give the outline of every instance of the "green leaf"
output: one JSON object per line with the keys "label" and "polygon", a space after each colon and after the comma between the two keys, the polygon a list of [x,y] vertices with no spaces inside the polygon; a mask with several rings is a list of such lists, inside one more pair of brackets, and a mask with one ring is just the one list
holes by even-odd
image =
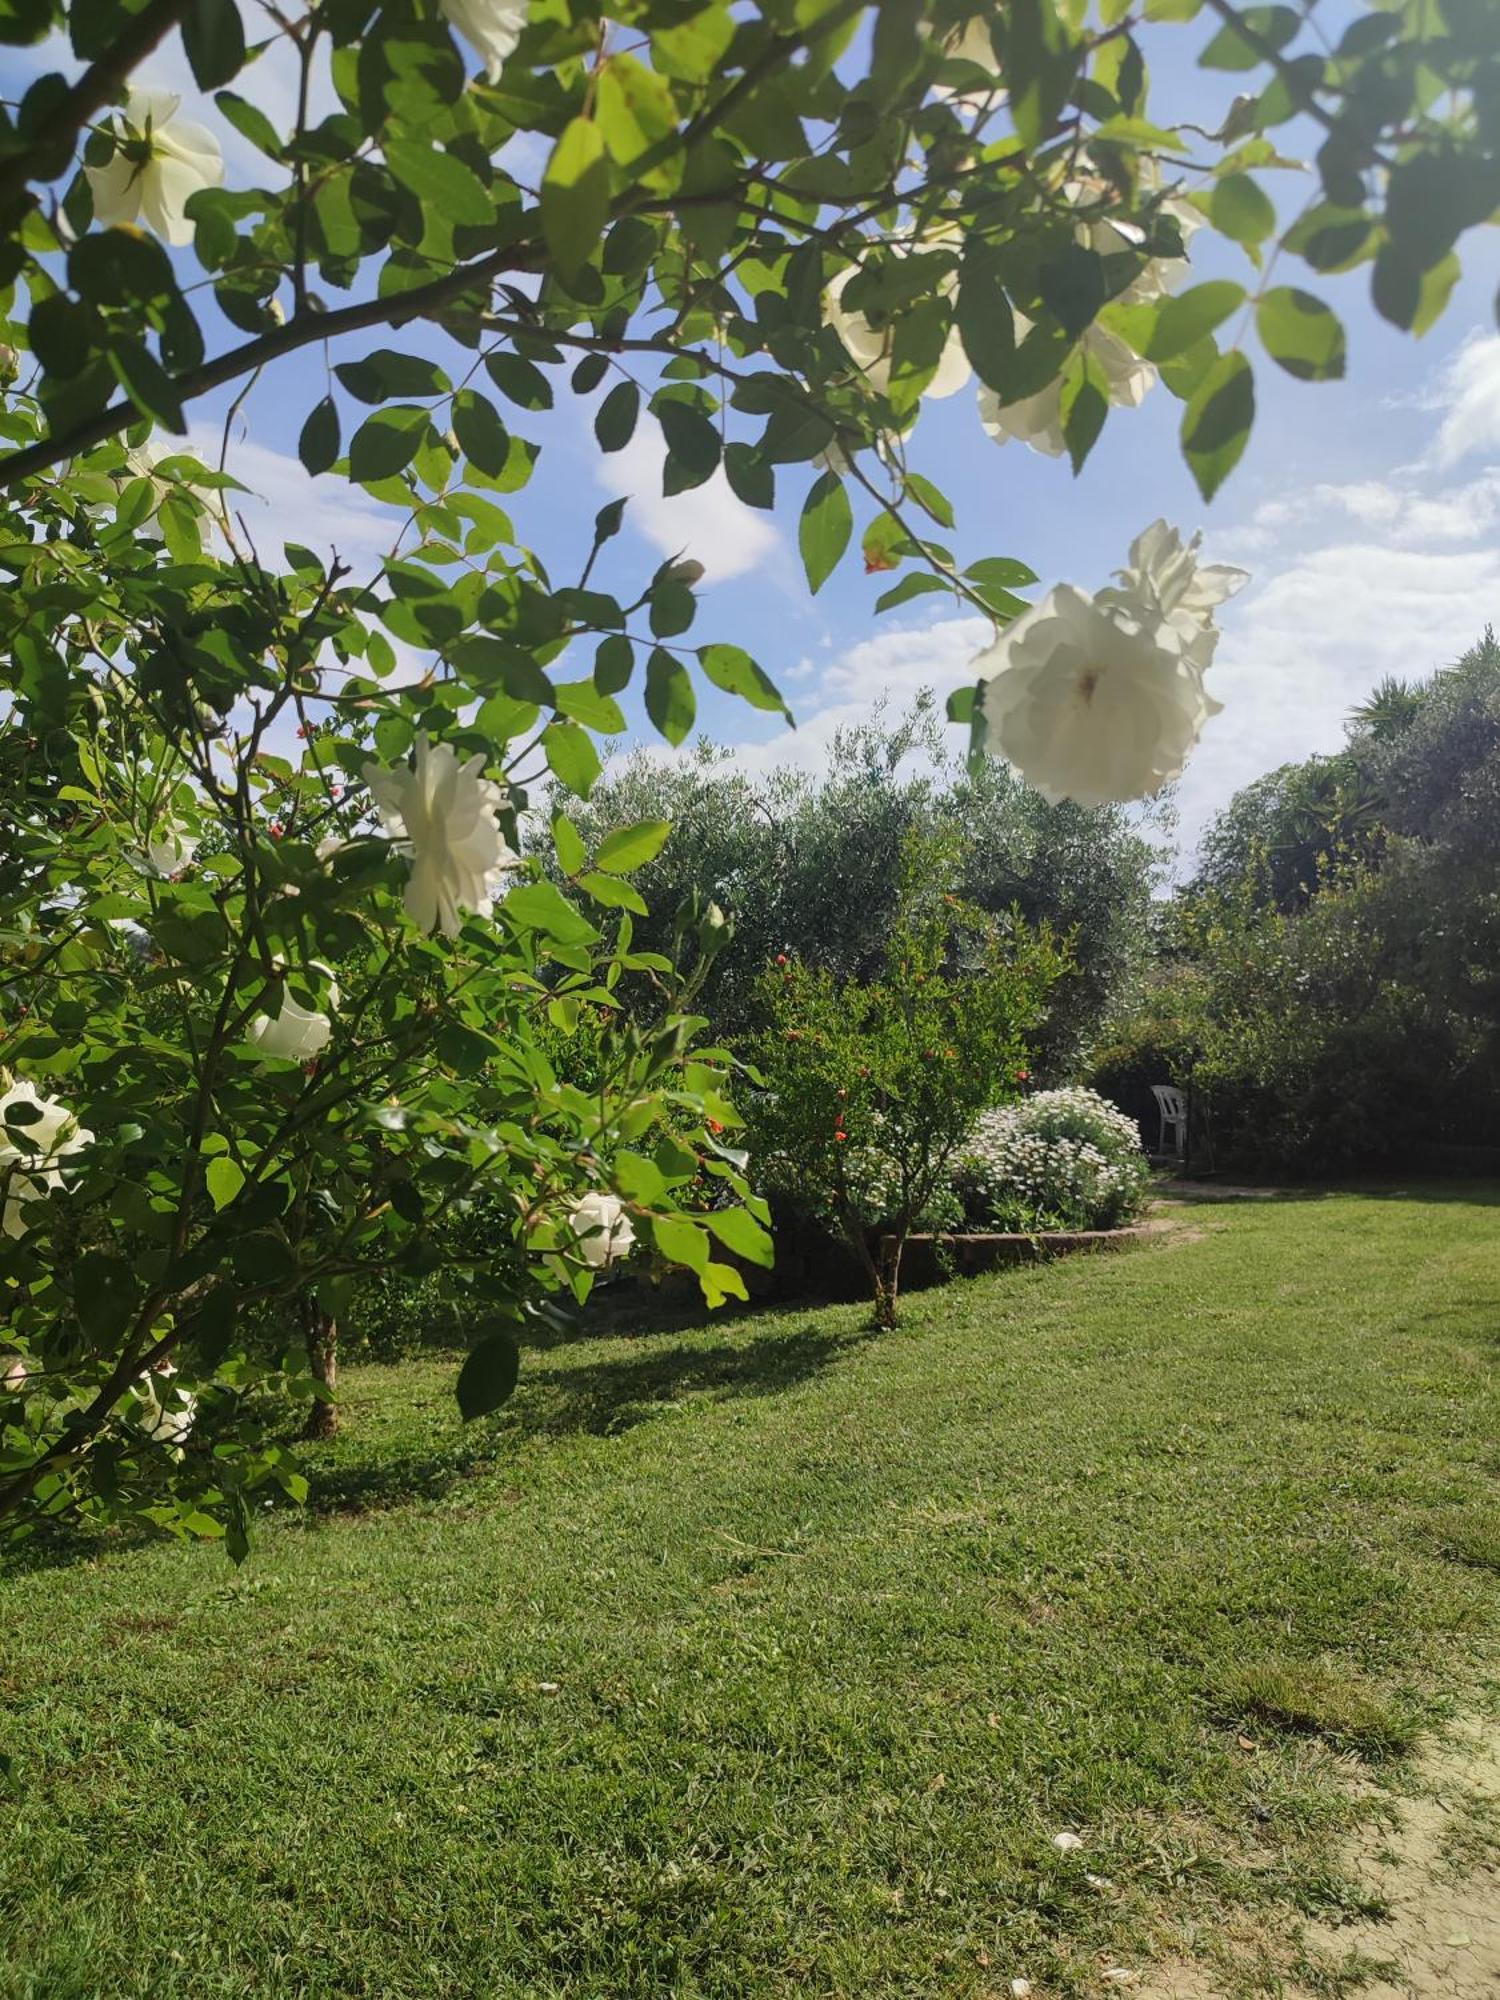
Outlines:
{"label": "green leaf", "polygon": [[1068,101],[1082,59],[1082,49],[1072,43],[1055,0],[1010,0],[1005,16],[1005,77],[1010,93],[1010,108],[1016,131],[1028,151],[1034,151],[1052,136],[1059,115]]}
{"label": "green leaf", "polygon": [[1109,319],[1143,358],[1160,363],[1188,351],[1229,317],[1246,300],[1245,286],[1231,280],[1210,280],[1154,305],[1113,308]]}
{"label": "green leaf", "polygon": [[692,83],[708,83],[728,51],[734,35],[734,20],[724,0],[715,0],[715,4],[670,25],[652,28],[651,36],[654,67],[665,74]]}
{"label": "green leaf", "polygon": [[553,695],[559,713],[595,732],[606,734],[623,734],[627,726],[626,720],[618,704],[608,695],[601,692],[595,680],[591,678],[574,682],[559,682],[554,684]]}
{"label": "green leaf", "polygon": [[136,408],[175,434],[184,435],[187,429],[186,419],[175,387],[157,360],[142,343],[120,335],[111,340],[109,359],[116,377]]}
{"label": "green leaf", "polygon": [[710,1260],[711,1252],[710,1240],[704,1230],[680,1216],[653,1216],[650,1225],[656,1248],[667,1260],[698,1272],[704,1271]]}
{"label": "green leaf", "polygon": [[723,462],[727,481],[732,491],[745,505],[762,510],[773,509],[775,500],[774,473],[772,467],[760,457],[756,450],[742,440],[735,440],[726,445]]}
{"label": "green leaf", "polygon": [[394,406],[376,412],[363,423],[352,439],[349,452],[349,477],[358,483],[366,483],[390,477],[402,471],[410,462],[429,426],[427,411],[409,406]]}
{"label": "green leaf", "polygon": [[649,622],[653,635],[659,638],[674,637],[689,629],[696,615],[697,602],[690,587],[677,579],[666,577],[653,586],[650,599]]}
{"label": "green leaf", "polygon": [[523,929],[540,931],[564,945],[593,943],[598,938],[596,930],[550,881],[540,881],[518,885],[509,891],[502,906],[507,916]]}
{"label": "green leaf", "polygon": [[655,648],[649,658],[645,689],[645,704],[648,716],[660,734],[675,747],[683,742],[692,729],[696,714],[696,700],[690,676],[682,664],[661,648]]}
{"label": "green leaf", "polygon": [[611,634],[602,640],[596,651],[593,678],[596,687],[602,696],[613,696],[628,686],[633,673],[634,651],[631,641],[623,634]]}
{"label": "green leaf", "polygon": [[197,85],[203,90],[213,90],[231,80],[245,64],[246,46],[243,25],[235,0],[190,0],[180,23],[183,44]]}
{"label": "green leaf", "polygon": [[877,598],[875,608],[877,614],[891,609],[922,595],[949,591],[952,587],[929,570],[914,570]]}
{"label": "green leaf", "polygon": [[325,396],[311,411],[302,428],[298,446],[298,456],[308,473],[314,475],[327,471],[337,459],[340,447],[340,426],[337,408],[332,398]]}
{"label": "green leaf", "polygon": [[602,768],[597,748],[591,735],[577,723],[559,720],[548,724],[540,740],[549,768],[563,785],[578,796],[586,799]]}
{"label": "green leaf", "polygon": [[1261,43],[1278,52],[1295,38],[1302,20],[1294,8],[1278,5],[1260,5],[1239,10],[1239,17],[1256,40],[1250,40],[1233,25],[1223,26],[1199,56],[1200,67],[1235,72],[1256,69],[1265,59]]}
{"label": "green leaf", "polygon": [[[667,78],[646,67],[629,54],[610,55],[597,71],[597,115],[609,153],[622,167],[631,168],[647,154],[663,159],[669,150],[664,143],[676,133],[678,111]],[[659,173],[650,171],[644,176],[649,185],[659,180]]]}
{"label": "green leaf", "polygon": [[1257,328],[1267,351],[1287,372],[1302,380],[1341,379],[1345,371],[1346,347],[1344,329],[1335,314],[1318,298],[1298,288],[1276,287],[1264,294],[1257,308]]}
{"label": "green leaf", "polygon": [[481,472],[492,478],[501,476],[506,469],[510,445],[508,432],[493,404],[482,394],[472,389],[464,389],[455,396],[452,406],[452,427],[465,456]]}
{"label": "green leaf", "polygon": [[1248,248],[1256,246],[1272,233],[1277,222],[1274,205],[1257,182],[1249,174],[1235,173],[1226,176],[1215,184],[1208,201],[1208,213],[1213,225],[1226,236]]}
{"label": "green leaf", "polygon": [[704,673],[713,685],[748,702],[754,708],[768,712],[781,713],[791,720],[791,714],[778,690],[751,656],[741,648],[726,644],[713,644],[700,649],[698,657]]}
{"label": "green leaf", "polygon": [[905,478],[906,489],[928,515],[946,529],[951,530],[957,525],[954,510],[946,495],[929,480],[919,473],[908,471]]}
{"label": "green leaf", "polygon": [[483,1338],[467,1356],[457,1380],[456,1394],[463,1421],[469,1422],[497,1411],[513,1394],[519,1377],[520,1351],[515,1337],[509,1331],[495,1331]]}
{"label": "green leaf", "polygon": [[245,1182],[245,1174],[236,1161],[226,1154],[219,1154],[209,1161],[205,1175],[205,1183],[217,1213],[234,1200]]}
{"label": "green leaf", "polygon": [[116,1339],[130,1321],[136,1309],[135,1275],[128,1259],[92,1249],[77,1259],[72,1268],[72,1289],[75,1308],[86,1333],[97,1343],[104,1345]]}
{"label": "green leaf", "polygon": [[595,900],[607,907],[627,909],[636,915],[645,916],[649,914],[647,906],[637,890],[619,878],[600,872],[591,872],[580,877],[579,886]]}
{"label": "green leaf", "polygon": [[584,869],[587,859],[586,847],[576,828],[564,813],[556,813],[552,820],[553,841],[559,864],[566,875],[574,876]]}
{"label": "green leaf", "polygon": [[573,277],[588,260],[599,242],[610,209],[610,175],[602,136],[594,122],[578,116],[566,126],[551,155],[541,189],[542,228],[548,248],[565,275]]}
{"label": "green leaf", "polygon": [[799,546],[810,589],[815,595],[845,553],[852,535],[853,525],[852,507],[842,481],[832,470],[822,473],[808,493],[799,522]]}
{"label": "green leaf", "polygon": [[601,449],[607,453],[619,451],[629,443],[636,426],[640,404],[640,391],[633,381],[625,380],[616,384],[603,399],[595,414],[594,425],[596,437]]}
{"label": "green leaf", "polygon": [[456,156],[412,139],[388,136],[382,141],[386,164],[395,178],[446,223],[479,226],[493,222],[495,213],[494,199],[471,167]]}
{"label": "green leaf", "polygon": [[334,372],[341,385],[359,400],[369,404],[380,404],[392,398],[403,399],[447,394],[451,387],[449,378],[437,364],[428,358],[386,349],[375,349],[357,360],[336,364]]}
{"label": "green leaf", "polygon": [[217,93],[215,102],[222,115],[239,133],[271,159],[279,162],[284,156],[284,146],[271,121],[261,109],[233,92],[224,90]]}
{"label": "green leaf", "polygon": [[492,353],[486,357],[485,366],[494,384],[507,398],[523,408],[534,411],[551,409],[554,399],[551,384],[536,365],[520,355],[505,353]]}
{"label": "green leaf", "polygon": [[1234,349],[1222,356],[1204,378],[1186,406],[1181,433],[1184,452],[1204,499],[1211,499],[1245,451],[1254,415],[1254,390],[1252,366],[1242,352]]}
{"label": "green leaf", "polygon": [[613,874],[628,874],[648,864],[661,850],[671,832],[671,822],[662,820],[646,820],[617,830],[606,837],[598,848],[597,864],[600,869]]}
{"label": "green leaf", "polygon": [[[436,1039],[437,1053],[444,1064],[462,1076],[478,1075],[498,1053],[498,1046],[493,1039],[455,1020],[447,1020],[439,1027]],[[419,1199],[414,1205],[414,1213],[409,1219],[420,1221],[423,1212]],[[396,1183],[397,1188],[408,1184]]]}
{"label": "green leaf", "polygon": [[774,1263],[774,1242],[768,1231],[742,1206],[709,1212],[704,1218],[713,1234],[733,1253],[767,1269]]}
{"label": "green leaf", "polygon": [[703,484],[718,467],[721,450],[720,434],[710,418],[698,407],[670,397],[661,397],[653,406],[667,444],[668,460],[664,472],[663,490],[667,493],[689,490]]}
{"label": "green leaf", "polygon": [[1059,396],[1059,408],[1064,438],[1074,474],[1080,472],[1103,427],[1109,408],[1109,384],[1101,364],[1082,348],[1070,361],[1064,375]]}

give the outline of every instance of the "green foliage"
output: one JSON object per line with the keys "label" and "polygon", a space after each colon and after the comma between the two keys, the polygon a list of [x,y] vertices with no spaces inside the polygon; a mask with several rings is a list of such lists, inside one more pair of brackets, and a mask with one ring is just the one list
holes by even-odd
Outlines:
{"label": "green foliage", "polygon": [[[1190,135],[1153,124],[1136,27],[1035,0],[1004,9],[979,55],[947,2],[880,9],[867,37],[856,1],[742,9],[645,0],[622,43],[595,5],[450,10],[485,46],[462,47],[442,6],[327,1],[247,27],[235,0],[136,9],[22,0],[0,13],[0,39],[27,45],[66,35],[80,81],[49,71],[0,111],[0,573],[0,937],[9,1097],[3,1277],[28,1385],[0,1428],[0,1515],[86,1509],[243,1544],[251,1495],[299,1477],[267,1442],[257,1398],[306,1387],[300,1367],[237,1346],[238,1318],[381,1274],[445,1269],[477,1326],[521,1325],[592,1281],[565,1219],[582,1193],[612,1193],[719,1298],[734,1276],[678,1199],[705,1173],[744,1193],[712,1127],[733,1125],[727,1057],[694,1054],[696,991],[725,938],[703,910],[689,979],[632,939],[644,899],[581,826],[551,882],[491,865],[543,772],[587,800],[640,661],[646,714],[673,745],[694,727],[697,678],[771,712],[783,702],[760,664],[694,626],[692,575],[611,576],[624,502],[600,510],[587,548],[535,550],[515,518],[542,447],[529,417],[599,391],[597,443],[619,450],[647,403],[665,439],[664,491],[690,491],[717,471],[753,506],[821,458],[803,554],[820,582],[859,536],[871,568],[902,570],[883,604],[935,586],[1002,620],[1031,572],[1008,554],[955,568],[947,498],[905,456],[923,392],[963,351],[1005,402],[1058,386],[1075,466],[1108,413],[1085,336],[1184,242],[1168,204]],[[1369,261],[1378,309],[1418,330],[1443,309],[1464,237],[1496,209],[1495,26],[1485,15],[1370,16],[1331,57],[1299,18],[1217,4],[1212,61],[1245,68],[1253,89],[1192,169],[1198,207],[1262,269],[1278,247],[1320,269]],[[236,507],[232,419],[260,393],[287,399],[286,360],[306,348],[328,357],[293,416],[303,463],[391,510],[391,543],[360,575],[325,550],[255,547]],[[1212,492],[1243,451],[1254,404],[1249,360],[1194,325],[1195,342],[1167,365],[1195,475]],[[265,162],[247,187],[173,139],[160,100],[113,101],[177,25],[194,79]],[[437,852],[427,805],[404,858],[370,794],[430,749],[463,777],[469,860]],[[1266,133],[1299,112],[1323,127],[1318,169],[1333,216],[1286,239],[1254,174],[1278,160]],[[1302,374],[1336,374],[1340,337],[1299,292],[1259,300],[1272,353]],[[627,1014],[584,1088],[547,1047],[638,979],[661,982],[649,1030]],[[447,1223],[488,1182],[503,1188],[507,1257],[457,1261]],[[130,1413],[170,1366],[194,1417],[187,1439],[145,1435]],[[651,1197],[613,1189],[616,1159],[692,1147]],[[218,466],[174,441],[219,391],[229,399]],[[291,114],[255,100],[271,47],[298,80]],[[847,347],[825,305],[834,280],[865,331]],[[1085,237],[1072,188],[1083,148],[1093,162]]]}
{"label": "green foliage", "polygon": [[642,756],[609,767],[577,821],[603,853],[614,827],[642,819],[672,822],[670,838],[637,879],[652,913],[636,926],[639,946],[669,949],[672,912],[693,889],[714,897],[732,918],[735,933],[708,975],[702,1003],[724,1036],[743,1035],[763,1026],[758,981],[778,951],[856,983],[879,974],[898,915],[902,848],[911,839],[943,839],[959,845],[958,891],[998,920],[1015,908],[1030,926],[1049,925],[1069,953],[1033,1039],[1033,1067],[1051,1079],[1068,1075],[1145,967],[1160,854],[1150,823],[1132,823],[1119,810],[1048,804],[994,760],[968,771],[935,724],[926,699],[906,716],[841,732],[830,747],[827,772],[814,777],[791,766],[752,780],[710,747],[676,767]]}
{"label": "green foliage", "polygon": [[1143,1083],[1169,1080],[1192,1088],[1215,1155],[1300,1172],[1406,1162],[1432,1145],[1490,1146],[1500,1110],[1500,928],[1493,829],[1500,814],[1500,648],[1489,634],[1459,662],[1424,685],[1384,684],[1354,712],[1345,751],[1274,772],[1237,795],[1204,840],[1203,871],[1167,927],[1172,955],[1099,1061],[1096,1079],[1144,1117]]}
{"label": "green foliage", "polygon": [[900,906],[879,977],[857,984],[782,954],[761,976],[761,999],[767,1026],[747,1045],[762,1087],[747,1107],[749,1147],[760,1187],[809,1211],[845,1238],[868,1275],[882,1322],[894,1321],[902,1247],[910,1230],[934,1209],[956,1151],[979,1113],[1014,1093],[1032,1031],[1063,962],[1048,934],[1030,935],[1017,918],[1001,924],[939,886],[956,878],[956,856],[933,842],[910,841],[902,854]]}

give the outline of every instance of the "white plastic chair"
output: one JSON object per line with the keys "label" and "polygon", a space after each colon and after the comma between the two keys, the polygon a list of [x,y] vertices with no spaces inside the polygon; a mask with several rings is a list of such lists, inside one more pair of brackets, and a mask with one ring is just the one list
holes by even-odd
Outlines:
{"label": "white plastic chair", "polygon": [[1174,1086],[1158,1084],[1151,1087],[1157,1103],[1160,1121],[1158,1152],[1168,1151],[1168,1135],[1171,1134],[1171,1149],[1180,1160],[1185,1156],[1187,1136],[1187,1107],[1185,1093]]}

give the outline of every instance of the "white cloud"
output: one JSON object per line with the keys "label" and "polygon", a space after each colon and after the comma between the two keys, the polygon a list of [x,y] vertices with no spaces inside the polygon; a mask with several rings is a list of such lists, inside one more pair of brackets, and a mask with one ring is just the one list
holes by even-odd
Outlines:
{"label": "white cloud", "polygon": [[1341,747],[1347,714],[1385,674],[1418,679],[1451,662],[1476,639],[1500,603],[1500,551],[1395,546],[1390,540],[1371,538],[1308,548],[1299,533],[1258,564],[1263,579],[1223,615],[1223,635],[1208,685],[1224,711],[1209,722],[1177,791],[1184,848],[1189,854],[1207,822],[1240,786],[1283,763]]}
{"label": "white cloud", "polygon": [[[947,618],[925,627],[888,630],[838,653],[824,669],[810,703],[800,697],[796,704],[798,727],[791,735],[783,730],[761,742],[737,748],[740,766],[754,772],[787,765],[812,771],[827,770],[832,742],[839,730],[868,721],[882,700],[899,716],[923,689],[933,689],[941,702],[954,689],[974,683],[973,659],[993,635],[989,622],[981,617]],[[797,669],[786,678],[802,678]]]}
{"label": "white cloud", "polygon": [[[354,564],[358,577],[370,572],[394,542],[405,515],[373,499],[348,481],[328,475],[311,478],[296,458],[232,433],[225,469],[249,490],[229,495],[231,518],[242,517],[255,544],[268,559],[287,541],[303,544],[323,556],[335,550],[343,562]],[[186,447],[210,468],[219,465],[222,425],[195,424],[190,431]],[[158,442],[168,447],[172,440],[158,435]]]}
{"label": "white cloud", "polygon": [[1482,452],[1500,451],[1500,336],[1474,331],[1451,359],[1436,386],[1432,404],[1445,413],[1428,457],[1437,469],[1448,469],[1465,457]]}
{"label": "white cloud", "polygon": [[1364,528],[1378,530],[1400,547],[1474,540],[1486,533],[1500,516],[1500,468],[1490,468],[1469,482],[1429,495],[1417,491],[1417,469],[1394,475],[1390,481],[1366,480],[1339,484],[1322,482],[1294,497],[1267,502],[1256,509],[1248,525],[1226,533],[1221,540],[1248,554],[1272,548],[1289,529],[1310,523],[1327,525],[1341,515]]}
{"label": "white cloud", "polygon": [[702,485],[682,494],[664,496],[661,489],[666,446],[656,423],[643,420],[629,444],[619,452],[596,459],[596,477],[611,496],[628,498],[627,521],[667,557],[682,555],[703,563],[709,585],[739,576],[768,560],[779,547],[779,538],[767,515],[746,506],[734,495],[721,469]]}

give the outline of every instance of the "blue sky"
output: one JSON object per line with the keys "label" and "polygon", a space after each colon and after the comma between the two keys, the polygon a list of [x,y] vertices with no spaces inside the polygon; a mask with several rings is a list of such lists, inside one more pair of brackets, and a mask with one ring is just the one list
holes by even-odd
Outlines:
{"label": "blue sky", "polygon": [[[1277,277],[1321,292],[1342,314],[1350,335],[1349,377],[1341,384],[1298,384],[1255,351],[1259,412],[1247,456],[1210,508],[1201,502],[1176,446],[1182,406],[1158,386],[1139,410],[1114,412],[1082,476],[1013,442],[998,448],[979,430],[972,391],[926,405],[910,445],[910,464],[938,480],[959,511],[958,556],[1017,555],[1042,578],[1097,587],[1124,558],[1131,538],[1156,515],[1205,534],[1208,556],[1250,569],[1251,583],[1221,611],[1222,640],[1209,684],[1225,711],[1211,722],[1176,794],[1185,849],[1232,789],[1281,761],[1338,745],[1346,711],[1386,671],[1421,676],[1456,656],[1500,609],[1500,343],[1491,313],[1498,259],[1482,234],[1465,246],[1468,269],[1441,324],[1420,343],[1380,322],[1366,302],[1366,273],[1329,282],[1291,266]],[[568,398],[560,373],[558,410],[513,424],[545,446],[536,478],[511,508],[519,536],[541,554],[556,581],[576,572],[596,506],[628,492],[627,529],[609,551],[612,577],[628,590],[664,555],[686,549],[708,567],[695,637],[745,644],[785,690],[798,718],[797,732],[704,690],[699,723],[756,769],[781,760],[823,766],[835,728],[929,685],[943,693],[969,679],[968,662],[989,636],[983,621],[947,614],[935,597],[877,619],[873,604],[890,577],[866,578],[854,553],[816,599],[809,599],[795,552],[796,517],[812,472],[787,467],[774,516],[743,509],[720,481],[669,502],[659,496],[659,447],[644,427],[627,451],[602,462],[592,442],[589,406]],[[323,390],[322,361],[311,353],[281,364],[249,398],[236,426],[229,467],[253,490],[243,509],[253,529],[372,560],[386,537],[383,510],[337,479],[307,480],[294,456],[300,421]],[[1153,115],[1214,125],[1237,81],[1193,67],[1204,29],[1155,31]],[[141,80],[176,88],[222,139],[230,186],[257,181],[268,165],[195,97],[176,43],[161,50]],[[1197,236],[1194,274],[1255,277],[1239,251]],[[268,62],[241,86],[270,111],[290,113],[285,78]],[[225,398],[193,406],[194,443],[216,454]],[[1300,176],[1266,177],[1285,213],[1303,200]],[[409,333],[344,342],[335,360],[372,344],[418,345]],[[52,49],[25,52],[29,67],[68,67]],[[1289,127],[1278,138],[1295,155],[1299,135]]]}

